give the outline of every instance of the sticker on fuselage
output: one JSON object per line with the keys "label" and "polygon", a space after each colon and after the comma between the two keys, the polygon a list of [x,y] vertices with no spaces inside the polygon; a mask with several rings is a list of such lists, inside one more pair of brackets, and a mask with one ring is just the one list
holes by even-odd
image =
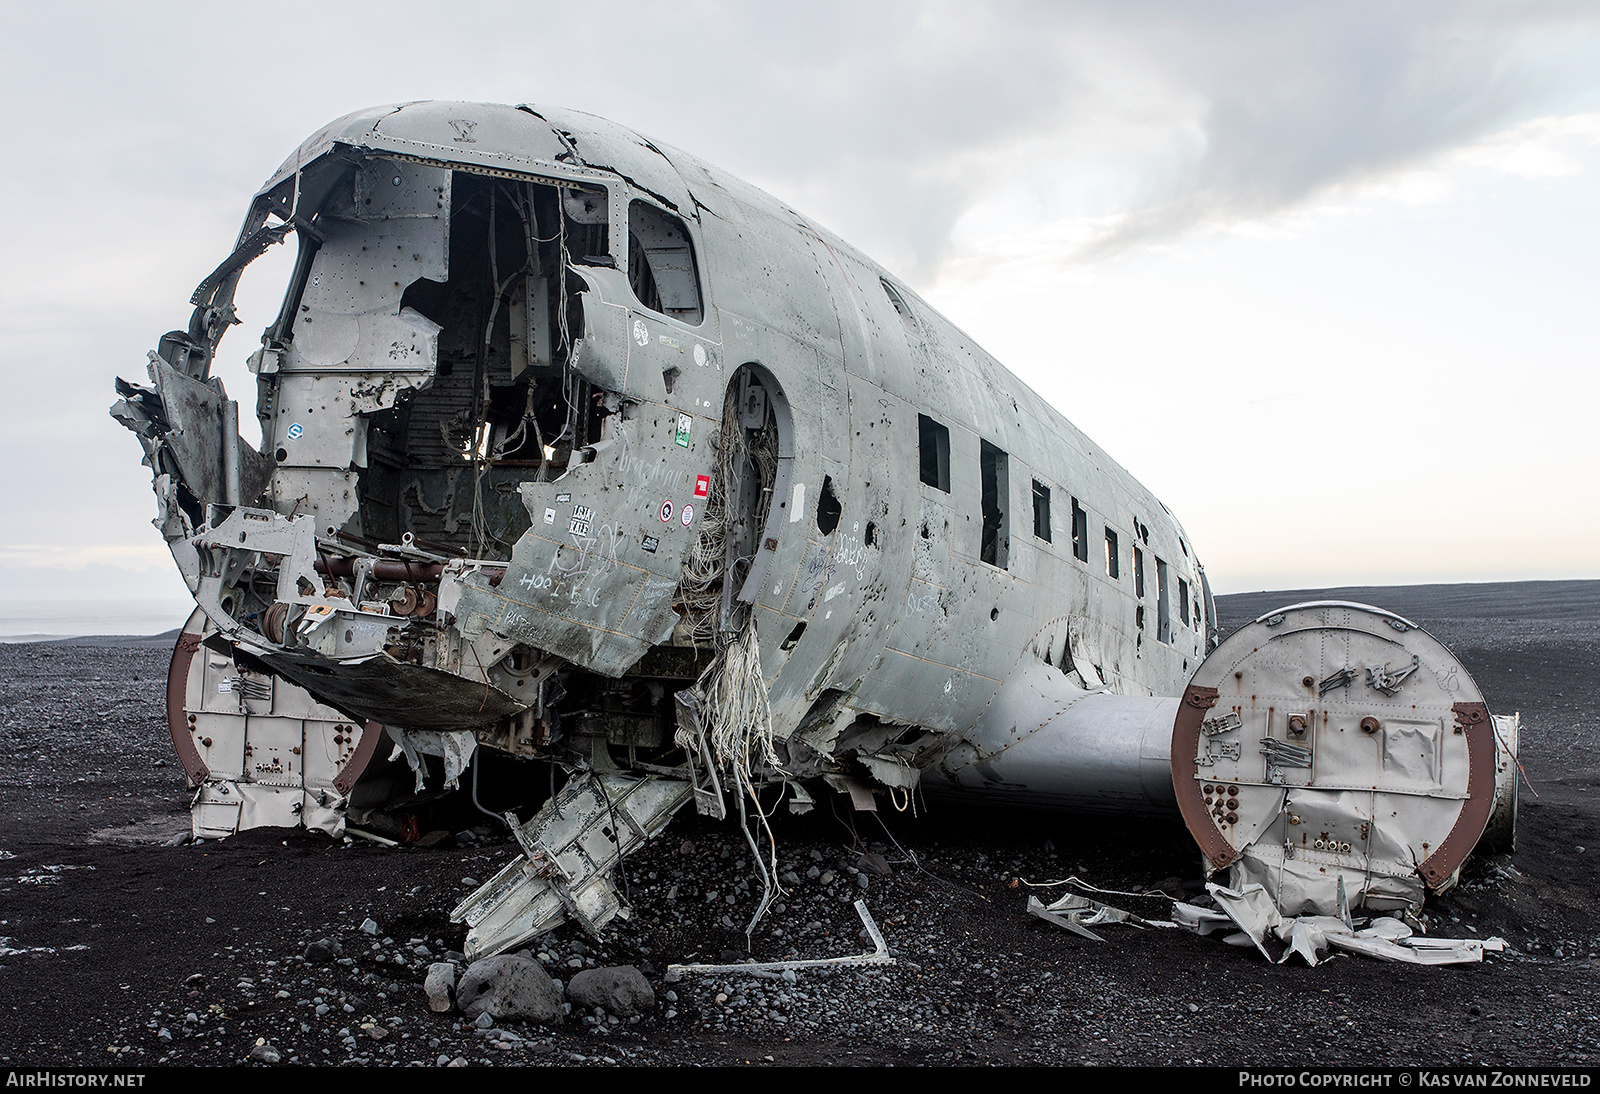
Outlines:
{"label": "sticker on fuselage", "polygon": [[633,324],[632,331],[632,335],[634,339],[641,348],[647,347],[650,339],[648,329],[642,320],[636,319]]}
{"label": "sticker on fuselage", "polygon": [[663,502],[659,510],[659,517],[662,522],[670,522],[673,516],[675,509],[673,502],[668,500]]}
{"label": "sticker on fuselage", "polygon": [[697,475],[694,496],[701,499],[707,498],[709,493],[710,479],[710,475]]}
{"label": "sticker on fuselage", "polygon": [[641,549],[648,553],[656,553],[659,545],[659,540],[655,537],[646,535],[642,537],[641,544]]}
{"label": "sticker on fuselage", "polygon": [[569,534],[580,536],[585,536],[589,535],[593,512],[591,507],[580,505],[575,507],[569,528]]}
{"label": "sticker on fuselage", "polygon": [[544,512],[544,523],[547,525],[554,525],[556,517],[556,510],[552,508],[546,508]]}
{"label": "sticker on fuselage", "polygon": [[693,349],[693,358],[697,366],[703,367],[707,365],[708,361],[707,354],[704,346],[697,343]]}
{"label": "sticker on fuselage", "polygon": [[303,434],[304,431],[301,423],[295,422],[288,427],[286,434],[289,439],[299,439]]}
{"label": "sticker on fuselage", "polygon": [[681,522],[683,526],[687,528],[691,523],[695,514],[694,505],[686,503],[682,508],[681,515]]}
{"label": "sticker on fuselage", "polygon": [[675,443],[682,447],[689,448],[692,425],[692,420],[689,415],[680,413],[678,416]]}
{"label": "sticker on fuselage", "polygon": [[572,494],[568,493],[561,493],[556,496],[556,503],[567,503],[571,501]]}

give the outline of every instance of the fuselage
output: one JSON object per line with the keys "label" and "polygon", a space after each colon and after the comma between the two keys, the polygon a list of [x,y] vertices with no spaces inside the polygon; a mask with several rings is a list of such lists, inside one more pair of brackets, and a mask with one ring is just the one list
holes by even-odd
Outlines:
{"label": "fuselage", "polygon": [[[1202,570],[1178,520],[1102,449],[892,275],[778,200],[690,156],[592,116],[551,109],[434,102],[375,108],[336,121],[305,142],[257,195],[239,242],[296,233],[302,255],[280,316],[251,364],[258,377],[259,453],[228,435],[226,394],[207,380],[216,310],[226,308],[238,270],[222,269],[186,335],[168,336],[152,369],[166,412],[224,419],[214,452],[154,440],[164,532],[200,604],[229,641],[337,708],[396,727],[475,732],[481,742],[532,755],[575,733],[630,749],[670,748],[673,692],[701,675],[733,628],[751,624],[772,725],[789,775],[856,773],[901,788],[963,738],[1018,667],[1049,663],[1076,689],[1134,696],[1177,696],[1206,652],[1215,621]],[[1067,357],[1046,366],[1093,371]]]}

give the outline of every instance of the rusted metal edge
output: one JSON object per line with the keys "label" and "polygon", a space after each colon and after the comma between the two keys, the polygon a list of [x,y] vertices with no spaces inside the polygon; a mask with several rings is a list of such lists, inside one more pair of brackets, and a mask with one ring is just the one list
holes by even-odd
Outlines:
{"label": "rusted metal edge", "polygon": [[354,752],[334,780],[333,785],[341,794],[349,795],[360,776],[373,757],[384,734],[384,728],[379,722],[368,720],[364,726],[361,737]]}
{"label": "rusted metal edge", "polygon": [[1418,866],[1419,871],[1431,888],[1441,885],[1458,869],[1483,834],[1493,810],[1495,793],[1495,749],[1492,724],[1486,703],[1453,703],[1457,728],[1465,734],[1468,748],[1469,770],[1467,797],[1452,829],[1431,855]]}
{"label": "rusted metal edge", "polygon": [[1206,857],[1216,869],[1228,866],[1239,857],[1238,851],[1224,838],[1205,806],[1200,785],[1196,780],[1197,768],[1195,761],[1203,721],[1207,711],[1217,703],[1219,696],[1217,689],[1190,683],[1182,697],[1174,723],[1170,762],[1174,793],[1185,823]]}
{"label": "rusted metal edge", "polygon": [[198,787],[209,774],[209,769],[196,748],[185,710],[188,676],[193,659],[201,644],[199,628],[204,626],[204,614],[198,608],[191,615],[177,641],[169,664],[166,701],[169,727],[175,750],[191,787]]}

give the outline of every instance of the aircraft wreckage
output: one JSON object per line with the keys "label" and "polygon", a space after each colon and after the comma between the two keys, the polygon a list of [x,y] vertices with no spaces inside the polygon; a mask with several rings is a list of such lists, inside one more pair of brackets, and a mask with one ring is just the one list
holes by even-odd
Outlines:
{"label": "aircraft wreckage", "polygon": [[[590,115],[541,107],[425,102],[363,110],[329,124],[295,151],[252,201],[234,252],[194,291],[189,328],[166,333],[149,357],[147,385],[119,380],[113,415],[137,435],[153,474],[159,527],[198,606],[178,641],[167,686],[171,736],[193,787],[196,836],[296,824],[340,834],[347,819],[409,838],[394,805],[476,776],[486,751],[510,757],[531,819],[507,815],[522,852],[455,910],[473,954],[505,950],[566,920],[595,932],[624,910],[613,868],[686,806],[742,825],[748,837],[780,800],[804,810],[822,788],[906,804],[926,791],[1107,813],[1182,812],[1212,872],[1264,886],[1282,912],[1410,908],[1448,884],[1486,830],[1508,840],[1514,813],[1515,721],[1492,718],[1470,676],[1440,644],[1405,619],[1356,604],[1302,604],[1260,618],[1220,645],[1207,576],[1176,517],[1100,448],[890,274],[779,201],[695,158]],[[245,267],[291,238],[297,254],[280,309],[251,358],[261,444],[252,446],[212,365]],[[769,901],[777,885],[770,855],[755,854]]]}

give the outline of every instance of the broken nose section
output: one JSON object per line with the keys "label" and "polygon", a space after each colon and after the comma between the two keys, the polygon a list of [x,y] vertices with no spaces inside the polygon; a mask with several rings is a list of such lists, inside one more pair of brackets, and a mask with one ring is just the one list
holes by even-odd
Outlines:
{"label": "broken nose section", "polygon": [[1228,868],[1230,889],[1260,884],[1284,916],[1338,914],[1345,893],[1350,906],[1378,910],[1419,909],[1427,890],[1442,891],[1454,884],[1463,861],[1485,834],[1505,846],[1513,841],[1517,717],[1492,718],[1470,674],[1441,643],[1407,620],[1367,605],[1319,601],[1270,612],[1230,635],[1197,670],[1178,707],[1170,755],[1174,791],[1185,821],[1205,855],[1208,874]]}

